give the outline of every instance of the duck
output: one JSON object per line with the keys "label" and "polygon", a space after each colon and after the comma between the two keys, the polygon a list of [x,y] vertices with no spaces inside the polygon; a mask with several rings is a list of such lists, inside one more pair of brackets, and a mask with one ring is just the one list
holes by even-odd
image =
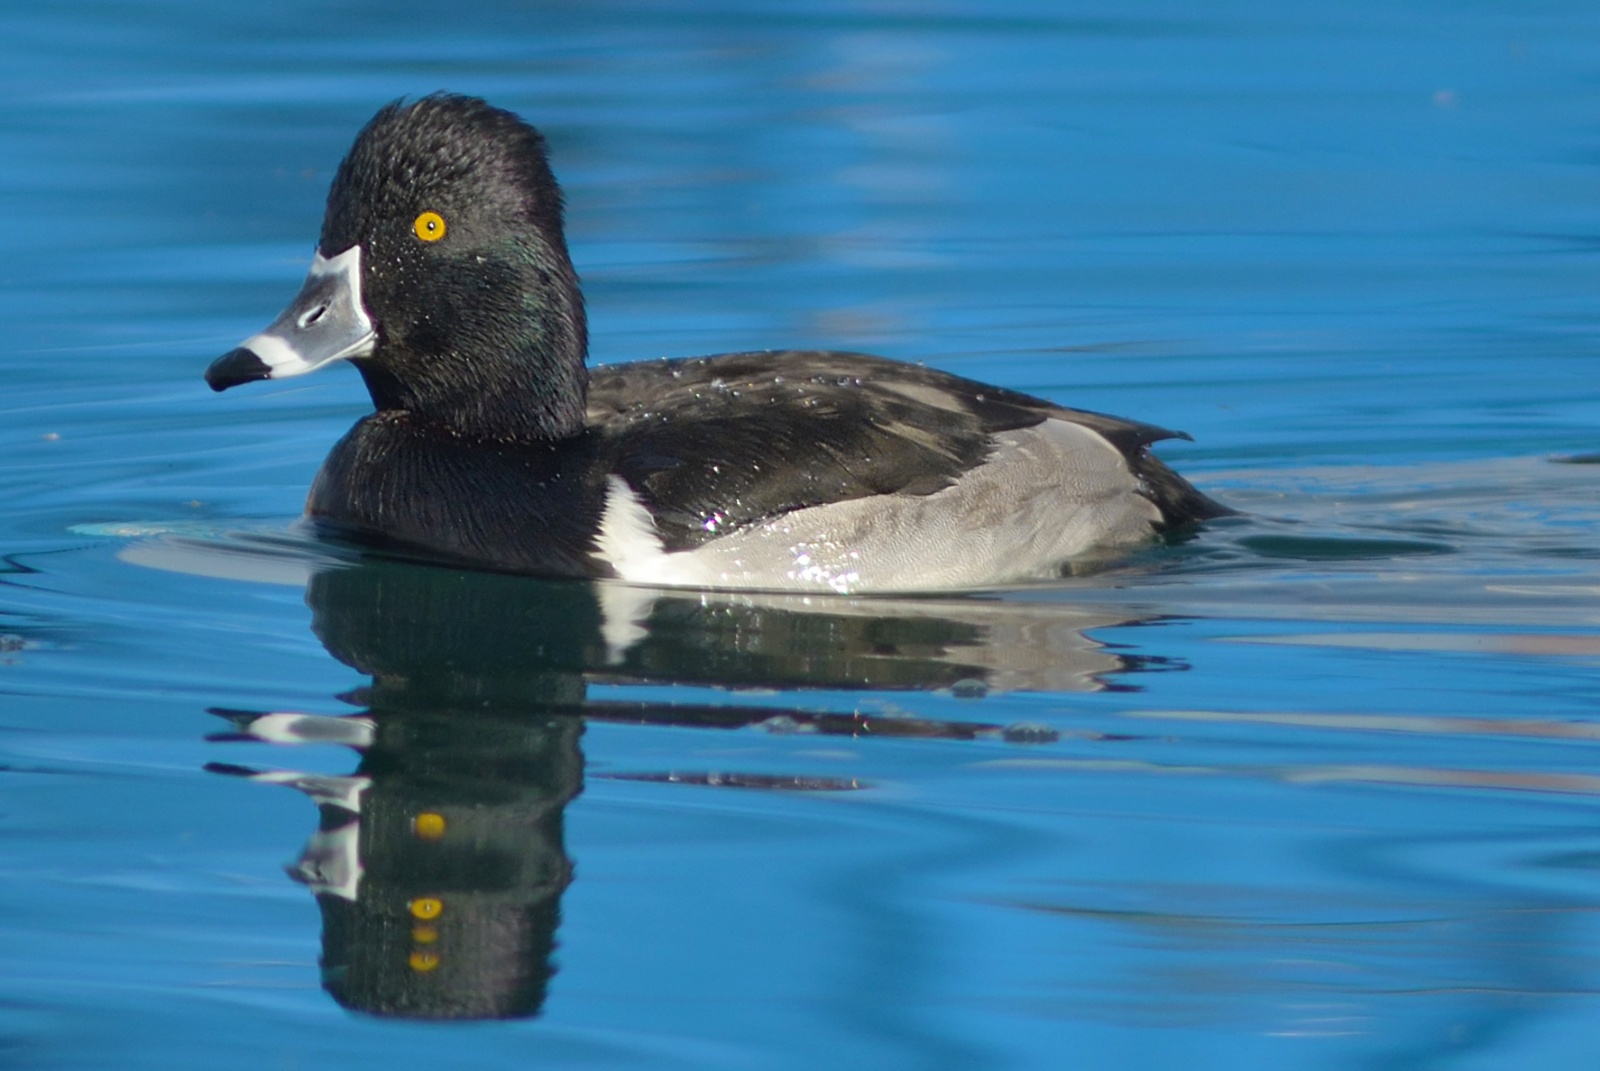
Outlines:
{"label": "duck", "polygon": [[515,114],[474,97],[443,92],[384,105],[362,129],[334,174],[312,263],[300,292],[275,321],[211,363],[204,378],[216,392],[349,362],[363,379],[374,409],[334,445],[307,493],[304,518],[320,535],[460,567],[657,587],[867,594],[980,589],[1034,581],[1230,512],[1153,456],[1151,444],[1187,434],[1075,408],[924,366],[861,353],[784,349],[589,366],[584,300],[565,240],[563,199],[541,132]]}

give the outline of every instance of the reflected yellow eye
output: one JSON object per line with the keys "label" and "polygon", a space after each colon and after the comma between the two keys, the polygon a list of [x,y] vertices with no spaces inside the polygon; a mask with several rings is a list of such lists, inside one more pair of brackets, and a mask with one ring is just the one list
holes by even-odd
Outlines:
{"label": "reflected yellow eye", "polygon": [[446,822],[443,816],[435,812],[425,812],[416,816],[413,822],[413,829],[415,836],[422,840],[429,841],[435,841],[443,838],[446,831]]}
{"label": "reflected yellow eye", "polygon": [[424,241],[432,242],[443,238],[446,233],[446,225],[442,216],[432,211],[426,211],[417,216],[414,222],[414,230],[418,238]]}
{"label": "reflected yellow eye", "polygon": [[432,952],[419,950],[411,953],[408,959],[409,967],[420,974],[436,969],[440,963],[439,957]]}

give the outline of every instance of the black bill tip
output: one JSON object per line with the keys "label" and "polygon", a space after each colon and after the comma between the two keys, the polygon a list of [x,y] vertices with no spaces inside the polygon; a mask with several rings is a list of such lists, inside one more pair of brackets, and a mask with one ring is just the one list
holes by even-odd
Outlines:
{"label": "black bill tip", "polygon": [[206,383],[215,391],[219,392],[241,384],[271,378],[271,369],[250,349],[239,347],[230,351],[214,361],[205,372]]}

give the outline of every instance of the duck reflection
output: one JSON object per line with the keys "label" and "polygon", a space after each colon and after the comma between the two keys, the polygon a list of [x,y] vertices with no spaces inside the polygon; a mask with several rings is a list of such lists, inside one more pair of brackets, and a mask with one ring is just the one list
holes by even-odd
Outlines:
{"label": "duck reflection", "polygon": [[[940,689],[973,696],[995,688],[1099,689],[1134,665],[1083,635],[1086,628],[1122,623],[1124,617],[992,600],[865,600],[676,595],[440,569],[385,560],[317,571],[306,585],[314,631],[333,656],[372,678],[369,685],[339,698],[363,708],[349,717],[216,709],[230,726],[212,740],[345,746],[361,755],[353,774],[333,776],[214,763],[208,769],[303,791],[319,806],[320,826],[288,873],[312,889],[323,916],[323,986],[341,1005],[367,1013],[416,1018],[506,1018],[536,1015],[546,995],[563,891],[574,875],[563,836],[563,810],[584,786],[580,739],[587,719],[727,728],[760,724],[774,731],[1042,741],[1057,735],[1042,727],[718,704],[683,704],[589,698],[592,683],[712,683],[737,688]],[[643,771],[610,776],[804,790],[847,790],[859,786],[850,779]]]}
{"label": "duck reflection", "polygon": [[582,669],[595,655],[596,605],[577,585],[553,585],[530,603],[497,579],[382,563],[318,572],[307,585],[314,630],[333,656],[372,677],[370,685],[344,697],[366,709],[350,717],[220,711],[234,729],[221,738],[346,745],[362,755],[357,771],[343,778],[215,765],[211,769],[298,788],[318,803],[321,825],[289,872],[314,892],[323,920],[323,985],[344,1006],[379,1014],[431,1018],[517,1017],[535,1014],[545,996],[562,892],[573,874],[563,841],[563,807],[581,790]]}

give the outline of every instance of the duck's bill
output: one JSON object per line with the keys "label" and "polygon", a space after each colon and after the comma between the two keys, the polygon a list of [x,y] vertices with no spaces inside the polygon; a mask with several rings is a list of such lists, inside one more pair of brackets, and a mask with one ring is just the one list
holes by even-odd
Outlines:
{"label": "duck's bill", "polygon": [[361,298],[360,246],[354,246],[330,259],[317,252],[300,294],[268,328],[213,362],[204,375],[208,384],[217,392],[251,381],[283,378],[305,374],[336,361],[370,356],[377,336]]}

